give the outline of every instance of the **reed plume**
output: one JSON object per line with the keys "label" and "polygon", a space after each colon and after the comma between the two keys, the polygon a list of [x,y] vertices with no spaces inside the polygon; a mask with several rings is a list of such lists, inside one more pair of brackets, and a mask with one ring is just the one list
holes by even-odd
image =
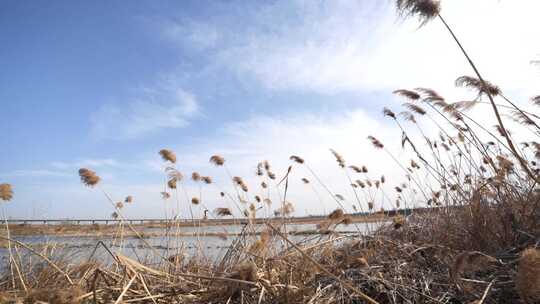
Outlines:
{"label": "reed plume", "polygon": [[176,163],[176,156],[174,152],[168,149],[163,149],[159,151],[159,153],[163,159],[164,161],[168,161],[172,163]]}
{"label": "reed plume", "polygon": [[290,156],[290,160],[291,160],[299,164],[303,164],[304,163],[304,159],[303,159],[300,157],[295,155],[291,155],[293,156]]}
{"label": "reed plume", "polygon": [[116,208],[118,209],[122,209],[124,206],[125,205],[121,202],[117,202],[115,205]]}
{"label": "reed plume", "polygon": [[200,178],[202,179],[201,180],[206,184],[212,184],[212,178],[209,176],[204,176]]}
{"label": "reed plume", "polygon": [[174,178],[172,178],[168,180],[167,184],[170,189],[176,189],[177,187],[177,180]]}
{"label": "reed plume", "polygon": [[496,96],[501,94],[500,88],[485,80],[481,80],[477,78],[469,76],[460,76],[455,81],[455,85],[459,87],[463,87],[477,90],[479,96],[486,94],[488,94],[491,96]]}
{"label": "reed plume", "polygon": [[4,184],[0,184],[0,199],[2,199],[4,201],[10,201],[13,197],[13,192],[11,184],[3,183]]}
{"label": "reed plume", "polygon": [[370,135],[369,137],[368,135],[368,139],[370,140],[374,147],[381,149],[385,147],[384,146],[379,140],[374,137]]}
{"label": "reed plume", "polygon": [[222,156],[218,155],[212,155],[210,159],[210,163],[211,163],[217,166],[223,166],[225,162],[225,160]]}
{"label": "reed plume", "polygon": [[345,168],[345,161],[343,157],[338,153],[335,150],[331,149],[330,150],[331,152],[334,156],[340,167]]}
{"label": "reed plume", "polygon": [[232,214],[231,210],[228,208],[223,208],[219,207],[221,208],[216,208],[214,211],[217,216],[231,216]]}
{"label": "reed plume", "polygon": [[98,184],[100,180],[100,177],[93,171],[89,169],[85,168],[81,168],[80,170],[79,168],[79,175],[82,183],[87,186],[92,187]]}
{"label": "reed plume", "polygon": [[402,15],[406,17],[415,16],[420,20],[422,26],[434,18],[438,16],[441,8],[440,6],[440,2],[436,0],[397,0],[396,3],[398,10]]}
{"label": "reed plume", "polygon": [[200,201],[199,198],[195,197],[194,196],[191,200],[191,203],[194,205],[199,205]]}
{"label": "reed plume", "polygon": [[129,195],[125,198],[124,202],[127,203],[132,203],[133,201],[133,197],[130,195]]}
{"label": "reed plume", "polygon": [[393,91],[393,94],[395,94],[411,100],[414,101],[416,101],[420,99],[421,97],[419,94],[411,90],[401,89],[399,90],[397,90]]}
{"label": "reed plume", "polygon": [[307,178],[303,178],[301,179],[304,184],[309,184],[310,182]]}
{"label": "reed plume", "polygon": [[197,172],[193,172],[191,176],[191,179],[196,182],[200,181],[201,179],[201,175]]}
{"label": "reed plume", "polygon": [[540,95],[536,95],[538,96],[535,96],[531,98],[531,102],[536,105],[540,105]]}
{"label": "reed plume", "polygon": [[170,198],[170,194],[167,192],[161,192],[162,198],[162,199],[166,200]]}

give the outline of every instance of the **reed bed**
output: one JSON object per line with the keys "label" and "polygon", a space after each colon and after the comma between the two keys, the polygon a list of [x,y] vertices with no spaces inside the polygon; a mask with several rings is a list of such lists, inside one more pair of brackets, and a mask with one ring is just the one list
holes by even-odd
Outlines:
{"label": "reed bed", "polygon": [[[442,22],[474,72],[474,76],[461,76],[456,81],[456,85],[471,90],[471,101],[450,102],[430,88],[400,89],[393,92],[404,100],[399,113],[385,107],[382,114],[396,124],[403,152],[399,156],[373,134],[366,139],[376,150],[382,152],[403,172],[403,176],[373,177],[369,167],[361,164],[349,164],[338,151],[331,150],[328,157],[334,157],[354,195],[353,204],[331,189],[310,166],[308,160],[296,155],[290,156],[291,164],[283,174],[276,174],[269,161],[260,161],[255,174],[260,180],[260,188],[248,184],[246,179],[232,174],[224,157],[214,154],[209,163],[221,168],[230,181],[233,191],[228,191],[213,183],[213,179],[193,172],[190,178],[201,186],[197,195],[182,194],[184,178],[173,150],[164,149],[158,152],[166,163],[163,198],[176,200],[177,207],[164,210],[171,235],[179,231],[179,204],[188,204],[193,225],[200,225],[198,212],[204,210],[204,217],[242,219],[244,230],[233,238],[227,251],[216,259],[209,259],[202,248],[199,255],[187,255],[180,245],[165,253],[156,250],[135,227],[123,221],[122,209],[137,199],[129,196],[120,204],[103,191],[113,213],[122,223],[118,228],[119,249],[98,241],[94,251],[83,259],[48,249],[38,250],[11,237],[7,225],[2,240],[9,244],[9,261],[0,279],[0,303],[399,303],[540,303],[540,166],[539,119],[533,107],[539,104],[538,96],[531,98],[532,105],[523,110],[505,96],[502,89],[484,79],[456,35],[441,14],[441,3],[430,0],[397,0],[397,7],[404,17],[418,17],[421,25],[431,22]],[[307,236],[305,241],[294,240],[286,224],[296,205],[287,200],[290,180],[301,167],[312,176],[301,177],[303,184],[311,187],[321,203],[323,196],[336,204],[318,227],[319,234]],[[368,218],[374,215],[385,217],[387,223],[378,228],[343,235],[335,232],[339,225],[354,225],[351,213]],[[142,241],[153,258],[131,258],[122,252],[122,238],[124,229]],[[101,180],[96,172],[83,167],[79,172],[83,185],[99,189]],[[207,210],[203,192],[218,191],[226,204],[214,210]],[[498,121],[494,127],[486,126],[468,110],[482,106]],[[15,193],[9,184],[1,184],[0,199],[10,201]],[[270,214],[272,207],[275,215],[270,222],[256,215],[260,209]],[[94,255],[98,250],[108,256],[108,262]]]}

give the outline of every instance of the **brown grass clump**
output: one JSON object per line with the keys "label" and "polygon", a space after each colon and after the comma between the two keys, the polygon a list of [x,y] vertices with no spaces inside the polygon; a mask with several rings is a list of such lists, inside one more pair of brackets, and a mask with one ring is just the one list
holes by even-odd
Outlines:
{"label": "brown grass clump", "polygon": [[4,201],[10,201],[13,197],[13,192],[12,187],[10,184],[4,183],[2,184],[0,184],[0,199],[2,199]]}
{"label": "brown grass clump", "polygon": [[166,149],[163,149],[159,151],[159,153],[163,159],[164,161],[168,161],[172,163],[176,163],[176,156],[174,152],[170,150]]}
{"label": "brown grass clump", "polygon": [[82,302],[79,298],[83,293],[80,287],[74,285],[74,287],[63,289],[52,289],[46,288],[33,290],[24,298],[23,303],[27,304],[39,303],[62,304],[77,304]]}
{"label": "brown grass clump", "polygon": [[100,180],[100,177],[93,171],[89,169],[85,168],[81,168],[78,172],[82,183],[87,186],[92,187],[98,184]]}
{"label": "brown grass clump", "polygon": [[516,288],[520,296],[525,303],[540,303],[540,249],[530,248],[523,251],[520,258],[517,275],[516,276]]}

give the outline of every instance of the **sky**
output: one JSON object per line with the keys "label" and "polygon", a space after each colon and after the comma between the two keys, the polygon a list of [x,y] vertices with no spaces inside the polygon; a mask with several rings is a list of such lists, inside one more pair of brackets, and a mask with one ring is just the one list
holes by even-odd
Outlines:
{"label": "sky", "polygon": [[[420,28],[417,20],[405,20],[396,13],[393,1],[364,0],[304,1],[49,1],[46,6],[39,2],[4,0],[0,6],[0,182],[13,184],[14,200],[3,205],[8,216],[14,218],[89,218],[110,216],[112,209],[103,190],[116,201],[133,194],[134,202],[124,209],[124,216],[135,218],[161,217],[179,203],[182,216],[187,216],[189,207],[185,197],[201,196],[205,208],[230,207],[219,196],[220,191],[233,191],[225,168],[216,168],[207,162],[212,154],[223,155],[231,174],[245,177],[252,197],[260,192],[254,174],[257,162],[268,159],[279,177],[284,175],[291,154],[300,155],[331,189],[351,200],[352,194],[345,176],[337,167],[328,148],[336,149],[349,163],[368,165],[374,177],[385,173],[398,184],[403,178],[389,158],[371,147],[366,139],[371,133],[395,148],[397,157],[407,152],[399,150],[400,132],[380,113],[384,105],[398,109],[403,101],[391,93],[397,88],[430,87],[456,102],[473,94],[453,86],[454,80],[461,75],[472,75],[472,71],[438,19]],[[447,0],[442,2],[442,14],[453,28],[487,79],[501,87],[507,95],[525,106],[529,97],[540,94],[540,67],[530,63],[540,59],[540,25],[537,16],[540,6],[538,0]],[[295,215],[319,214],[336,207],[332,199],[324,196],[322,187],[314,192],[299,181],[304,176],[311,178],[305,167],[294,170],[288,197],[296,206]],[[194,171],[214,177],[215,184],[202,186],[186,179],[178,196],[164,202],[161,198],[166,166],[157,153],[162,148],[172,149],[178,156],[177,168],[187,177]],[[91,189],[80,184],[77,170],[83,166],[92,169],[103,179],[98,187]],[[493,119],[487,110],[476,113],[488,123]]]}

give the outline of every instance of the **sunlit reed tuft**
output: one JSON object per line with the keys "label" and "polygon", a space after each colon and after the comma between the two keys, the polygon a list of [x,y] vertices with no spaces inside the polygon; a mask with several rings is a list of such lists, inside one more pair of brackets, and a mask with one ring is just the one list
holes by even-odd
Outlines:
{"label": "sunlit reed tuft", "polygon": [[12,187],[10,184],[4,183],[2,184],[0,184],[0,199],[2,199],[4,201],[10,201],[13,197],[13,192]]}
{"label": "sunlit reed tuft", "polygon": [[82,183],[87,186],[92,187],[98,184],[100,180],[100,179],[99,175],[98,177],[95,172],[89,169],[85,168],[81,168],[80,170],[79,168],[79,175]]}
{"label": "sunlit reed tuft", "polygon": [[159,153],[163,159],[164,161],[168,161],[172,163],[176,163],[176,156],[174,152],[170,150],[166,149],[163,149],[159,151]]}

